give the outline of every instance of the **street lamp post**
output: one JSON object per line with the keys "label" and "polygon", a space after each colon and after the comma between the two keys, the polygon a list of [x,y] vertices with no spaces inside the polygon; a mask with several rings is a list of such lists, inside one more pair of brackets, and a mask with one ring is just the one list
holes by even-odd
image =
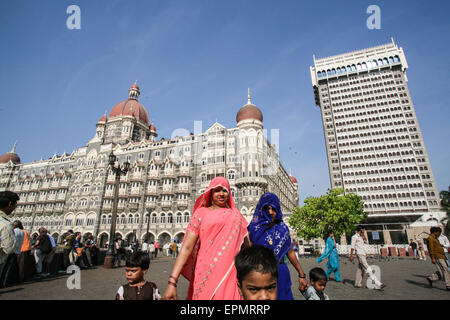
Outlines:
{"label": "street lamp post", "polygon": [[113,268],[114,264],[114,241],[116,226],[117,208],[118,202],[119,190],[120,176],[124,175],[128,172],[130,165],[128,161],[123,164],[122,167],[119,164],[116,168],[115,163],[117,158],[111,150],[111,154],[109,156],[109,165],[111,170],[115,175],[115,189],[113,202],[112,217],[110,231],[109,243],[108,250],[105,257],[104,262],[104,268]]}

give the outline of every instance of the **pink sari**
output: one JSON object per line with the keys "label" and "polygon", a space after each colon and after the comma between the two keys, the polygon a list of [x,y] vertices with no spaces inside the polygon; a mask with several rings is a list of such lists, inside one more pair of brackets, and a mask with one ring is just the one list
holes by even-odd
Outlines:
{"label": "pink sari", "polygon": [[[218,177],[212,180],[208,188],[197,200],[194,206],[193,215],[185,232],[193,232],[199,236],[196,244],[182,271],[183,276],[190,281],[187,300],[241,300],[237,285],[237,273],[234,264],[234,258],[239,251],[247,233],[247,222],[235,206],[228,181],[222,177]],[[211,204],[211,190],[219,186],[223,186],[228,190],[229,196],[228,208],[222,208],[214,210],[207,209]]]}

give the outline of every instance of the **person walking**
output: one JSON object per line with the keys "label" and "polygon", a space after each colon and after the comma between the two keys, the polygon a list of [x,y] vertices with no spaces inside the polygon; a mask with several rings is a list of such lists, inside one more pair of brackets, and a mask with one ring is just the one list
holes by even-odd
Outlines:
{"label": "person walking", "polygon": [[166,242],[163,246],[163,250],[165,253],[166,257],[170,256],[169,255],[170,246],[169,242]]}
{"label": "person walking", "polygon": [[446,261],[446,257],[444,253],[444,250],[438,239],[441,233],[441,229],[438,227],[431,227],[430,232],[431,233],[427,240],[428,240],[428,246],[430,257],[432,262],[436,267],[437,271],[427,278],[427,280],[429,283],[430,287],[432,287],[432,282],[436,281],[441,279],[445,281],[447,291],[450,291],[450,274]]}
{"label": "person walking", "polygon": [[410,243],[409,245],[411,248],[413,252],[414,258],[414,259],[418,259],[417,247],[417,243],[412,240],[414,239],[410,239]]}
{"label": "person walking", "polygon": [[182,246],[169,278],[169,284],[164,294],[164,299],[171,300],[177,299],[177,282],[181,273],[189,282],[187,300],[242,300],[237,284],[237,273],[234,264],[234,258],[241,248],[250,245],[247,229],[247,222],[235,205],[228,180],[223,177],[216,177],[210,183],[204,193],[197,198],[193,209],[193,213],[186,230]]}
{"label": "person walking", "polygon": [[364,248],[364,244],[368,242],[364,234],[365,229],[361,226],[358,226],[355,233],[351,239],[351,244],[350,261],[353,262],[353,253],[356,251],[358,262],[358,266],[356,274],[355,285],[356,288],[362,288],[362,281],[365,273],[367,273],[369,277],[375,285],[374,289],[380,290],[387,286],[380,282],[373,272],[371,267],[368,264],[366,258],[366,252]]}
{"label": "person walking", "polygon": [[16,246],[16,238],[11,221],[8,216],[12,214],[15,209],[17,205],[17,201],[21,198],[15,193],[10,191],[4,191],[0,193],[0,285],[4,282],[2,278],[3,270],[5,269],[9,255],[14,253]]}
{"label": "person walking", "polygon": [[417,238],[418,250],[419,255],[419,259],[422,260],[426,261],[427,260],[424,248],[424,243],[423,239],[419,238]]}
{"label": "person walking", "polygon": [[176,259],[178,255],[178,246],[176,242],[174,241],[171,246],[172,255],[172,259]]}
{"label": "person walking", "polygon": [[155,243],[155,258],[157,258],[158,252],[160,248],[160,245],[158,241]]}
{"label": "person walking", "polygon": [[450,272],[450,242],[446,236],[442,233],[441,234],[438,239],[440,243],[444,250],[444,255],[445,253],[448,269]]}
{"label": "person walking", "polygon": [[151,242],[148,247],[148,250],[151,258],[156,258],[155,253],[155,246],[153,242]]}
{"label": "person walking", "polygon": [[279,260],[277,300],[294,300],[291,288],[291,279],[289,269],[284,260],[286,255],[298,274],[299,284],[299,291],[305,291],[308,286],[305,275],[297,259],[294,251],[291,246],[290,232],[288,226],[283,222],[281,209],[278,197],[272,193],[266,193],[261,196],[257,205],[252,219],[248,227],[249,235],[252,245],[261,245],[271,249],[275,254]]}
{"label": "person walking", "polygon": [[330,274],[334,272],[335,276],[336,282],[342,282],[342,279],[340,278],[339,259],[339,254],[336,247],[336,243],[335,241],[334,234],[331,230],[326,236],[326,244],[325,249],[322,255],[315,261],[318,263],[327,258],[329,259],[326,266],[327,270],[325,271],[327,279],[330,280]]}

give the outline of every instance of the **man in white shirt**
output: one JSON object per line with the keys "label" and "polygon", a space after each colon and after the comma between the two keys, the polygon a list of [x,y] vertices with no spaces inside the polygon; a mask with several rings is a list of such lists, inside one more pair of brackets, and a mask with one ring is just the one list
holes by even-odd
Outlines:
{"label": "man in white shirt", "polygon": [[377,278],[372,269],[368,264],[366,258],[366,253],[364,245],[367,241],[364,234],[365,230],[362,226],[358,226],[355,233],[351,239],[351,244],[350,261],[353,262],[353,253],[355,250],[358,260],[358,268],[356,272],[355,287],[358,288],[362,288],[363,273],[367,273],[370,279],[371,279],[375,286],[374,288],[378,290],[387,286],[380,282]]}
{"label": "man in white shirt", "polygon": [[450,272],[450,242],[446,236],[442,233],[441,234],[438,238],[439,243],[440,243],[444,250],[444,253],[447,259],[447,267]]}

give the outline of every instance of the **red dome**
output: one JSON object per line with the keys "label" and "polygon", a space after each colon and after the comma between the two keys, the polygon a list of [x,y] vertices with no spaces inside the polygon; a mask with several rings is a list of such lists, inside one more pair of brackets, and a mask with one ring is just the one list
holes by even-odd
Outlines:
{"label": "red dome", "polygon": [[145,108],[135,99],[130,98],[130,99],[120,102],[114,106],[110,113],[109,118],[120,116],[134,116],[135,118],[140,120],[148,125],[149,123],[149,119],[148,114]]}
{"label": "red dome", "polygon": [[15,164],[20,164],[21,162],[20,158],[19,157],[16,153],[10,152],[8,152],[0,157],[0,163],[3,164],[7,163],[10,161],[11,161]]}
{"label": "red dome", "polygon": [[153,121],[151,125],[150,124],[150,129],[151,131],[155,131],[156,133],[156,128],[153,123]]}
{"label": "red dome", "polygon": [[291,176],[290,177],[291,181],[295,184],[297,184],[297,181],[295,177]]}
{"label": "red dome", "polygon": [[248,104],[244,106],[238,111],[236,118],[236,122],[238,123],[243,120],[252,119],[258,120],[262,122],[263,121],[263,117],[262,113],[255,105],[251,104]]}

